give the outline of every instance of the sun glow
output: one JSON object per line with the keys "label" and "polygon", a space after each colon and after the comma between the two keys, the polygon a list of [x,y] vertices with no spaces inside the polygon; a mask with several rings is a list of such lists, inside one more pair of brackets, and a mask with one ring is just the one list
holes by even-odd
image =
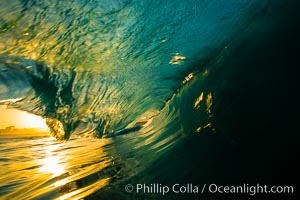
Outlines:
{"label": "sun glow", "polygon": [[58,146],[48,144],[50,145],[46,147],[45,151],[47,155],[46,158],[42,159],[40,162],[41,166],[42,165],[40,169],[42,173],[48,173],[53,174],[54,177],[58,176],[64,173],[65,171],[65,167],[62,163],[62,160],[60,155],[56,151],[58,148]]}
{"label": "sun glow", "polygon": [[58,156],[50,156],[42,160],[41,165],[42,163],[41,172],[46,173],[50,173],[54,175],[55,177],[60,175],[65,172],[64,167],[64,166],[60,164],[60,160]]}
{"label": "sun glow", "polygon": [[14,126],[18,128],[37,128],[41,130],[42,131],[47,131],[48,129],[47,125],[46,125],[45,121],[42,117],[27,113],[27,112],[22,111],[14,109],[10,109],[0,108],[0,114],[1,112],[0,119],[0,127],[4,128],[7,126]]}
{"label": "sun glow", "polygon": [[22,120],[23,122],[26,126],[26,127],[31,128],[37,128],[45,130],[49,129],[48,128],[46,124],[45,119],[44,119],[41,117],[30,114],[24,113],[23,112],[19,118],[19,120]]}

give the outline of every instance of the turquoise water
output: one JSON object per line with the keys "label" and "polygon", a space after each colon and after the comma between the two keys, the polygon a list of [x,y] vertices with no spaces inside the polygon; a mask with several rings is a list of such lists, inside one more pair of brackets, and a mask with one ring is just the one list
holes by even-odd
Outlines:
{"label": "turquoise water", "polygon": [[[168,1],[162,2],[142,1],[73,1],[52,3],[48,1],[16,1],[2,4],[1,19],[2,23],[1,42],[2,83],[1,88],[2,92],[1,99],[20,99],[12,106],[48,118],[48,123],[53,125],[52,132],[58,139],[68,139],[71,133],[78,134],[86,134],[88,130],[90,135],[101,136],[124,128],[142,118],[146,120],[151,118],[168,104],[168,100],[183,86],[183,81],[190,75],[206,68],[204,64],[209,57],[217,54],[229,44],[262,10],[267,5],[267,1],[237,1],[229,4],[225,1]],[[62,125],[63,131],[59,130]]]}
{"label": "turquoise water", "polygon": [[[295,182],[296,132],[297,128],[292,115],[298,113],[296,55],[298,38],[297,25],[299,21],[297,15],[299,4],[295,1],[226,1],[218,0],[162,1],[0,1],[0,105],[26,111],[46,118],[52,137],[35,138],[15,137],[1,138],[0,155],[1,178],[0,195],[4,199],[160,199],[162,195],[129,193],[124,190],[125,184],[156,183],[171,185],[177,183],[209,184],[216,182],[225,184],[256,183],[291,185]],[[193,199],[203,197],[216,198],[220,196],[207,194],[167,194],[166,199]]]}

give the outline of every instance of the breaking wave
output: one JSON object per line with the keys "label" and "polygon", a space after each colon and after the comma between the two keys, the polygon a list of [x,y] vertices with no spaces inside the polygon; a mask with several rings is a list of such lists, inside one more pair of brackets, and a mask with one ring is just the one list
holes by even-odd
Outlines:
{"label": "breaking wave", "polygon": [[53,4],[48,1],[15,1],[8,3],[1,2],[1,19],[2,25],[0,30],[1,40],[0,52],[1,70],[0,94],[2,104],[44,117],[53,135],[60,140],[67,140],[71,134],[85,136],[101,137],[128,128],[132,128],[137,124],[145,123],[158,114],[190,78],[198,71],[204,70],[207,60],[224,49],[241,30],[247,26],[266,4],[261,1],[240,1],[229,4],[224,1],[211,2],[201,1],[176,1],[160,3],[149,1],[84,1],[59,2]]}
{"label": "breaking wave", "polygon": [[[294,1],[243,0],[233,1],[218,0],[154,1],[115,0],[103,1],[88,0],[72,1],[27,1],[0,1],[0,105],[25,111],[45,118],[52,135],[59,140],[70,140],[66,143],[50,143],[60,149],[53,153],[61,152],[65,162],[71,165],[62,176],[45,180],[37,192],[30,191],[24,196],[38,198],[48,194],[52,197],[61,196],[51,190],[57,189],[69,197],[98,199],[106,191],[109,197],[114,192],[124,197],[124,185],[128,183],[158,183],[169,184],[191,182],[196,184],[220,182],[233,183],[241,181],[241,177],[256,183],[262,179],[266,182],[274,183],[274,174],[286,181],[291,180],[294,165],[285,163],[292,163],[297,140],[291,132],[286,131],[286,127],[295,127],[291,116],[298,113],[296,108],[290,110],[289,105],[297,106],[298,102],[293,96],[297,88],[294,65],[295,56],[292,52],[299,47],[294,44],[298,37],[295,28],[298,2]],[[25,191],[26,185],[10,195]],[[141,197],[126,193],[132,200]],[[84,156],[78,156],[79,152],[85,151]],[[24,184],[35,181],[24,180]],[[80,137],[103,139],[84,139]],[[71,159],[75,154],[77,161]],[[277,173],[283,169],[284,173]]]}

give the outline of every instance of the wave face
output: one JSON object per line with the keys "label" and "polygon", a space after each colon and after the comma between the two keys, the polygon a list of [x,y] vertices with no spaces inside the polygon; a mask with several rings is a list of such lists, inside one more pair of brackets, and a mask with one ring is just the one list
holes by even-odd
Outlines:
{"label": "wave face", "polygon": [[157,115],[166,105],[176,92],[196,71],[202,70],[209,57],[213,56],[226,46],[255,16],[265,6],[266,2],[260,1],[237,1],[230,3],[226,1],[166,1],[162,2],[144,1],[83,1],[54,2],[48,1],[19,1],[1,2],[0,53],[1,66],[0,95],[1,104],[26,111],[46,118],[48,126],[55,137],[62,140],[68,139],[71,133],[84,136],[100,137],[131,126],[140,121],[146,121]]}
{"label": "wave face", "polygon": [[[97,1],[93,0],[69,1],[12,1],[0,1],[0,105],[26,111],[46,118],[52,135],[59,140],[70,140],[66,143],[61,143],[51,138],[32,139],[8,138],[0,140],[0,165],[5,167],[0,172],[0,195],[7,199],[161,199],[161,194],[147,194],[127,193],[123,190],[126,184],[147,183],[160,183],[166,185],[191,183],[200,186],[204,184],[219,183],[226,185],[257,184],[288,185],[298,177],[294,174],[298,169],[295,160],[298,146],[295,132],[288,129],[299,130],[293,116],[299,114],[299,100],[294,95],[298,89],[298,67],[299,32],[297,28],[299,21],[299,1],[226,0],[146,1]],[[199,194],[167,194],[165,199],[199,199]],[[207,195],[210,199],[214,199],[218,194]]]}

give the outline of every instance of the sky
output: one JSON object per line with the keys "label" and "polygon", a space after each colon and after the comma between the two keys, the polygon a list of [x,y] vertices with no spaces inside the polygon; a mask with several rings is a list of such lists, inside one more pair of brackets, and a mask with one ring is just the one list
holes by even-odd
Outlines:
{"label": "sky", "polygon": [[44,119],[38,116],[14,109],[6,109],[2,107],[0,107],[0,129],[2,129],[8,126],[14,126],[17,128],[39,128],[45,130],[47,130],[47,127]]}

